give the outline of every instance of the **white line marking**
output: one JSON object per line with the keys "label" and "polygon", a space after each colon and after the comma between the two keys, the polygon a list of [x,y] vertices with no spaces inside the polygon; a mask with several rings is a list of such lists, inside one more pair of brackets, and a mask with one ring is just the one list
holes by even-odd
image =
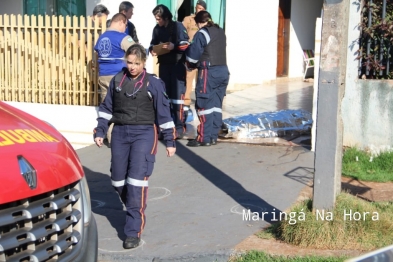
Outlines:
{"label": "white line marking", "polygon": [[158,197],[152,198],[148,198],[148,201],[153,201],[162,199],[169,196],[170,194],[171,196],[171,191],[169,189],[162,187],[150,187],[149,190],[154,189],[163,189],[165,191],[164,195]]}
{"label": "white line marking", "polygon": [[91,199],[92,203],[93,201],[97,203],[97,206],[91,207],[94,208],[100,208],[104,206],[105,206],[106,203],[102,201],[93,199]]}
{"label": "white line marking", "polygon": [[[266,209],[259,206],[254,205],[252,204],[244,203],[240,203],[240,204],[233,206],[230,210],[231,213],[239,214],[241,215],[244,213],[239,211],[238,212],[237,208],[241,207],[244,209],[241,211],[251,209],[248,207],[255,207],[261,211],[258,212],[263,212],[265,209],[266,211]],[[257,212],[259,211],[253,210],[253,212]]]}

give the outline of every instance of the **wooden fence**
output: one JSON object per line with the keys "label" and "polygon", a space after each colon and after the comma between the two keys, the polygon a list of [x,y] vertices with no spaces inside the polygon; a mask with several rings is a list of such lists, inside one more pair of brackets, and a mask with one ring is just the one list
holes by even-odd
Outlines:
{"label": "wooden fence", "polygon": [[97,81],[97,59],[94,49],[95,42],[105,27],[105,22],[103,28],[99,28],[97,23],[93,24],[90,18],[80,17],[44,16],[0,15],[0,100],[4,101],[25,102],[68,105],[81,105],[94,106],[99,104],[99,93]]}

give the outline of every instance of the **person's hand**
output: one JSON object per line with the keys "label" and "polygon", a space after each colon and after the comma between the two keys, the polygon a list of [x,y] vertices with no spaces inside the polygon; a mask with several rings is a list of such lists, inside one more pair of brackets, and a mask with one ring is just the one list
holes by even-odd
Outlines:
{"label": "person's hand", "polygon": [[188,62],[190,61],[186,61],[184,64],[187,72],[188,70],[189,72],[194,70],[195,68],[195,66],[190,63]]}
{"label": "person's hand", "polygon": [[152,49],[150,52],[152,56],[157,56],[157,55]]}
{"label": "person's hand", "polygon": [[174,44],[170,42],[168,45],[163,45],[162,48],[170,50],[173,50],[174,48]]}
{"label": "person's hand", "polygon": [[176,148],[174,147],[167,147],[166,149],[167,153],[167,157],[171,157],[175,154],[176,150]]}
{"label": "person's hand", "polygon": [[96,137],[94,140],[97,146],[100,147],[103,145],[103,140],[105,140],[101,137]]}

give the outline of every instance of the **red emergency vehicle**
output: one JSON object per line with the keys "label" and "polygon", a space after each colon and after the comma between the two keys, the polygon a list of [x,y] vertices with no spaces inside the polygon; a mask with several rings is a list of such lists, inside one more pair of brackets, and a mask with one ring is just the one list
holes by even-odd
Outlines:
{"label": "red emergency vehicle", "polygon": [[92,214],[89,190],[82,166],[76,153],[68,141],[51,125],[5,103],[0,102],[0,261],[84,261],[82,262],[97,261],[98,239],[96,222]]}

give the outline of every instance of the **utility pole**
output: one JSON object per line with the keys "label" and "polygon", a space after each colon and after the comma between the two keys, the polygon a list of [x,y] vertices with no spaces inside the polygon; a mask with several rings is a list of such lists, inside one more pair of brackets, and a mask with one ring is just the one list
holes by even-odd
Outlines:
{"label": "utility pole", "polygon": [[318,98],[317,107],[315,161],[314,190],[313,197],[313,209],[326,210],[331,210],[335,207],[336,197],[341,192],[341,179],[342,161],[343,129],[341,115],[341,103],[344,93],[345,87],[346,61],[348,45],[348,27],[350,0],[324,0],[323,9],[321,53],[320,57]]}

